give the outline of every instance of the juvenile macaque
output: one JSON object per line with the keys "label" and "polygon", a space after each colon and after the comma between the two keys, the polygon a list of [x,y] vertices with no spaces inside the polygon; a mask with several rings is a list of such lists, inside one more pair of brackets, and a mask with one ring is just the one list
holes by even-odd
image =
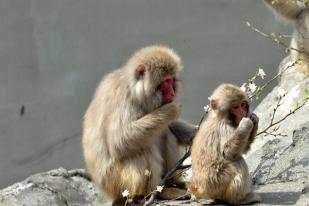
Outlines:
{"label": "juvenile macaque", "polygon": [[[128,190],[130,198],[149,195],[159,185],[164,174],[174,166],[180,157],[179,144],[189,144],[195,133],[195,127],[182,121],[176,121],[180,113],[180,105],[176,101],[178,89],[178,76],[182,67],[180,58],[173,50],[163,46],[150,46],[137,51],[122,68],[115,70],[104,77],[97,89],[94,97],[85,114],[82,144],[83,148],[86,167],[96,185],[100,187],[105,194],[118,201],[123,201],[122,191]],[[168,187],[161,193],[164,198],[169,198]],[[183,190],[171,190],[175,196]]]}
{"label": "juvenile macaque", "polygon": [[309,3],[303,0],[264,0],[265,3],[277,14],[283,17],[287,20],[293,23],[295,29],[292,38],[290,48],[291,46],[290,52],[291,56],[288,60],[293,62],[298,61],[298,63],[293,70],[288,71],[283,74],[283,76],[289,76],[293,77],[295,75],[295,71],[306,76],[309,76]]}
{"label": "juvenile macaque", "polygon": [[251,192],[251,180],[246,163],[242,155],[248,151],[258,129],[258,117],[254,114],[249,112],[248,96],[238,87],[230,84],[221,84],[213,93],[210,99],[210,106],[211,110],[207,118],[203,123],[201,127],[193,141],[191,159],[192,157],[192,181],[189,185],[189,190],[196,198],[204,198],[212,200],[217,200],[233,204],[247,204],[259,201],[259,196]]}

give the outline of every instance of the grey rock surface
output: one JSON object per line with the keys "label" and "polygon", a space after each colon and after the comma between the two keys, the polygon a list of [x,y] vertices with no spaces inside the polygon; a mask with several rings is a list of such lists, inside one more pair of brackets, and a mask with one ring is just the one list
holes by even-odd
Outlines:
{"label": "grey rock surface", "polygon": [[293,140],[291,144],[287,146],[280,146],[280,139],[275,139],[270,141],[261,148],[263,152],[263,156],[261,157],[261,161],[256,169],[252,174],[253,178],[253,182],[257,184],[266,184],[278,182],[296,181],[300,179],[308,179],[309,175],[309,135],[309,127],[300,130],[296,130],[293,135]]}
{"label": "grey rock surface", "polygon": [[0,206],[39,206],[43,205],[54,206],[79,206],[102,205],[107,202],[101,195],[100,191],[94,187],[85,173],[83,169],[72,170],[68,171],[62,168],[43,173],[36,174],[21,182],[12,185],[0,191]]}
{"label": "grey rock surface", "polygon": [[[302,206],[309,205],[309,201],[308,184],[303,181],[298,181],[294,182],[290,182],[270,184],[265,185],[255,186],[255,191],[262,197],[262,202],[253,205],[259,206],[280,205],[300,205]],[[200,203],[188,201],[173,201],[171,202],[167,202],[161,205],[200,205],[207,205],[207,202],[201,201]]]}
{"label": "grey rock surface", "polygon": [[[72,170],[68,171],[62,168],[60,168],[44,173],[40,173],[32,176],[21,182],[15,184],[0,191],[0,206],[39,206],[43,205],[54,206],[88,206],[92,205],[97,206],[109,206],[113,203],[108,199],[103,197],[98,189],[93,184],[82,169]],[[307,180],[300,178],[299,180],[291,182],[285,182],[262,185],[255,186],[254,190],[261,196],[263,202],[255,204],[259,206],[274,205],[309,205],[309,185]],[[186,201],[178,201],[158,202],[159,205],[201,205],[206,203],[205,201],[197,202]]]}

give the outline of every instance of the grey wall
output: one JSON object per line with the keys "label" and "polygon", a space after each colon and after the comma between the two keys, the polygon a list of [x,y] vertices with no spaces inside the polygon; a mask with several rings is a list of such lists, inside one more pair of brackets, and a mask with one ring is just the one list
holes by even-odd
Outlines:
{"label": "grey wall", "polygon": [[[253,74],[257,67],[263,67],[269,76],[273,75],[279,62],[284,54],[270,41],[251,31],[245,24],[247,20],[264,31],[285,31],[289,34],[290,29],[279,24],[259,0],[139,0],[0,0],[0,174],[0,189],[33,173],[43,171],[62,166],[67,168],[82,167],[83,163],[80,147],[80,136],[82,116],[102,75],[122,65],[135,49],[154,43],[167,44],[175,49],[182,57],[185,68],[182,74],[183,90],[180,99],[183,105],[183,117],[197,124],[201,116],[203,105],[207,104],[207,98],[215,86],[222,82],[229,82],[240,84]],[[21,107],[25,108],[22,116]]]}

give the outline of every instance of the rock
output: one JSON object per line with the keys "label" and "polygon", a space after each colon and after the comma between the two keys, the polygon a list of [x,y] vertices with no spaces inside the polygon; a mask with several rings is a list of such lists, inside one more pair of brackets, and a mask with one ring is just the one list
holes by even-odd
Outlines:
{"label": "rock", "polygon": [[80,169],[68,171],[62,168],[43,173],[36,174],[21,182],[15,184],[0,191],[0,206],[37,206],[41,205],[58,206],[64,206],[71,205],[73,206],[102,205],[108,201],[102,197],[100,192],[89,180],[84,170]]}
{"label": "rock", "polygon": [[306,181],[309,177],[309,137],[309,127],[300,130],[296,130],[293,135],[293,140],[291,144],[287,146],[280,146],[280,139],[271,140],[266,144],[262,147],[262,154],[261,161],[255,170],[252,175],[254,183],[259,184],[266,184],[280,182],[296,181],[300,179],[305,179]]}
{"label": "rock", "polygon": [[295,83],[298,83],[304,81],[308,76],[304,74],[299,72],[295,72],[295,69],[296,71],[298,67],[304,67],[302,66],[308,67],[308,64],[305,63],[299,60],[298,62],[295,62],[291,56],[292,55],[289,55],[283,59],[279,65],[278,69],[282,74],[281,78],[279,80],[279,86],[288,91],[289,90],[295,86]]}
{"label": "rock", "polygon": [[[92,183],[82,169],[71,170],[69,171],[61,168],[44,173],[40,173],[32,176],[23,181],[13,185],[0,191],[0,206],[40,206],[44,205],[53,206],[99,206],[111,206],[112,202],[106,198],[102,197],[100,192]],[[255,191],[259,193],[262,198],[262,202],[254,205],[260,206],[273,205],[308,205],[309,201],[309,186],[307,182],[302,180],[298,180],[293,182],[287,182],[261,185],[255,186]],[[159,205],[202,205],[199,203],[186,200],[180,201],[159,202]],[[204,200],[203,203],[207,203]]]}
{"label": "rock", "polygon": [[[255,186],[254,190],[261,196],[263,202],[254,204],[254,205],[258,206],[281,205],[309,205],[308,184],[301,181],[297,181],[295,182],[290,182],[270,184],[265,185]],[[173,201],[167,202],[161,205],[180,205],[186,206],[193,205],[205,205],[205,201],[202,201],[203,204],[198,203],[189,201]]]}

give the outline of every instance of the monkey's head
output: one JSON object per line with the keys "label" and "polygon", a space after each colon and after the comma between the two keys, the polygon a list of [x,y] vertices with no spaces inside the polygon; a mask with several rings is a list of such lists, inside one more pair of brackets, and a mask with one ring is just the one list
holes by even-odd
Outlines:
{"label": "monkey's head", "polygon": [[163,46],[150,46],[142,49],[136,52],[129,60],[127,65],[130,75],[133,79],[131,82],[133,82],[132,87],[132,93],[135,98],[139,103],[143,105],[147,105],[147,110],[152,110],[163,105],[174,101],[176,98],[179,86],[178,75],[182,68],[180,57],[171,49]]}
{"label": "monkey's head", "polygon": [[247,116],[249,112],[249,107],[248,98],[245,92],[243,91],[237,86],[230,84],[221,84],[220,86],[216,88],[210,98],[210,107],[212,111],[216,116],[217,117],[221,119],[227,119],[233,123],[238,125],[238,124],[243,117],[247,117]]}

